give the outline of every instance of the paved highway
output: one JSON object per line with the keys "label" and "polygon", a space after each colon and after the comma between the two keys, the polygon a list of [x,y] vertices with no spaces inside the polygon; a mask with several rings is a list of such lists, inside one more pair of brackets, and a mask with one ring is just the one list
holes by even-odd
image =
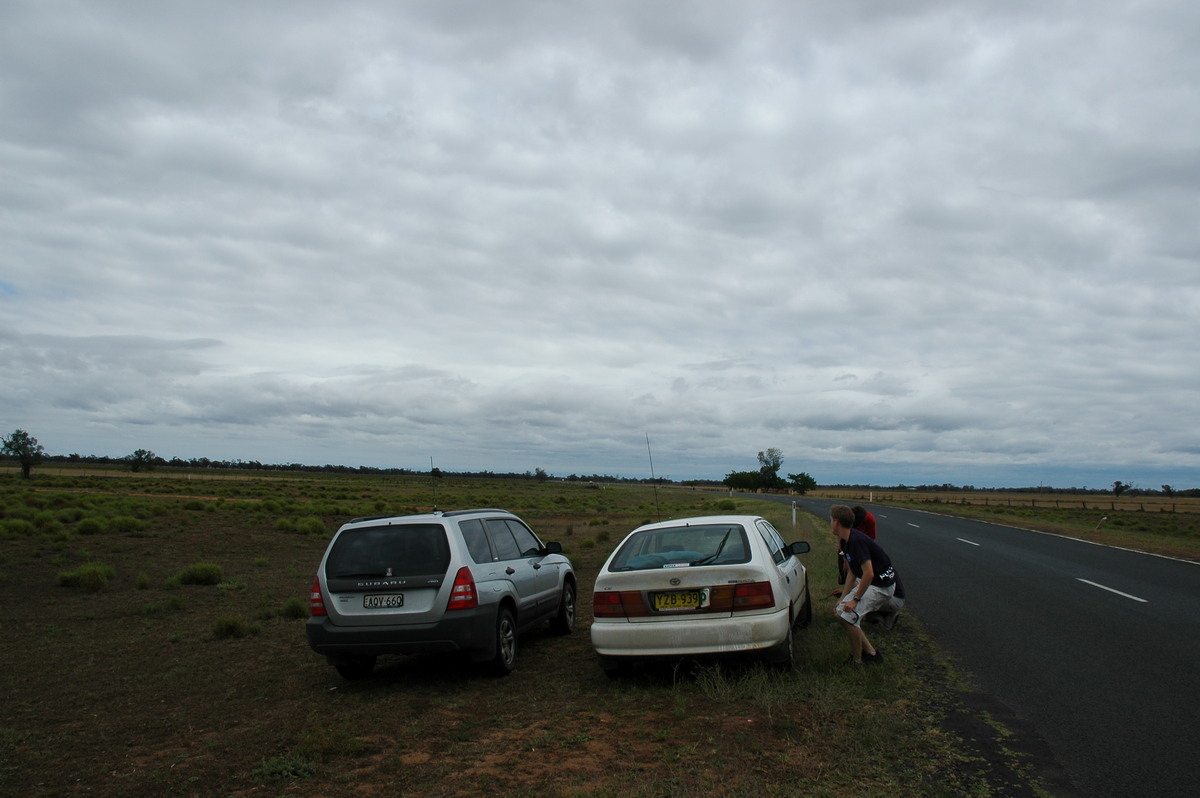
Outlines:
{"label": "paved highway", "polygon": [[[989,523],[879,505],[866,505],[878,520],[878,539],[892,557],[908,593],[908,606],[981,691],[994,697],[1037,728],[1080,793],[1087,796],[1195,796],[1200,788],[1200,565]],[[796,504],[826,519],[831,501],[799,498]],[[767,497],[790,504],[794,497]]]}

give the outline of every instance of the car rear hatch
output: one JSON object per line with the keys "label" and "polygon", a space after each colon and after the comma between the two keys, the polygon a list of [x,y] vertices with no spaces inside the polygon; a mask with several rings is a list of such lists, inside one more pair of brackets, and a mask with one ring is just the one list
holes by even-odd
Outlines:
{"label": "car rear hatch", "polygon": [[325,558],[323,574],[328,597],[326,608],[331,622],[340,626],[360,626],[433,623],[440,619],[445,610],[448,575],[451,553],[445,528],[440,523],[419,523],[371,525],[346,529],[338,535]]}

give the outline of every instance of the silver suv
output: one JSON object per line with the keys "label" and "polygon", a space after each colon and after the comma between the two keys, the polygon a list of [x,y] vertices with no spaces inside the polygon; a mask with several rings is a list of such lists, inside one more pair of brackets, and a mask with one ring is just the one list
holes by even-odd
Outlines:
{"label": "silver suv", "polygon": [[378,655],[464,651],[500,676],[514,669],[519,634],[548,619],[555,634],[569,634],[575,626],[577,585],[573,567],[558,543],[543,543],[519,517],[501,509],[477,509],[404,516],[356,519],[342,526],[329,543],[311,590],[311,616],[306,625],[308,643],[347,679],[363,678],[373,670]]}

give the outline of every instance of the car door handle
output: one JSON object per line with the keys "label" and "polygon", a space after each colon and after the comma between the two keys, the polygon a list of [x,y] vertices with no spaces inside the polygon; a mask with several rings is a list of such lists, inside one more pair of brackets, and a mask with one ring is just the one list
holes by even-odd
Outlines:
{"label": "car door handle", "polygon": [[533,563],[532,567],[536,570],[538,570],[542,567],[541,563]]}

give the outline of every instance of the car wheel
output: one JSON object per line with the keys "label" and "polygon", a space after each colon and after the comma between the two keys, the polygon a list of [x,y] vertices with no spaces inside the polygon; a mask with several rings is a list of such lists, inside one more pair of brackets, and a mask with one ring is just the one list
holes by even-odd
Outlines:
{"label": "car wheel", "polygon": [[768,651],[766,657],[767,661],[783,670],[791,670],[794,658],[793,651],[793,634],[792,627],[789,625],[785,639]]}
{"label": "car wheel", "polygon": [[511,611],[506,607],[501,606],[498,610],[495,631],[495,655],[490,663],[490,668],[494,675],[503,676],[509,674],[514,670],[517,650],[517,629],[515,619]]}
{"label": "car wheel", "polygon": [[619,678],[627,674],[630,670],[630,664],[625,658],[618,658],[601,656],[599,659],[599,664],[606,677],[613,679]]}
{"label": "car wheel", "polygon": [[813,613],[810,591],[808,585],[806,585],[804,597],[805,601],[804,606],[796,620],[796,626],[799,628],[806,628],[811,624]]}
{"label": "car wheel", "polygon": [[576,619],[576,589],[570,582],[565,582],[562,590],[558,612],[551,622],[551,629],[555,634],[564,635],[571,633],[575,627]]}
{"label": "car wheel", "polygon": [[351,680],[355,680],[364,678],[372,672],[376,663],[376,657],[372,656],[357,657],[349,658],[336,664],[335,667],[338,672],[344,679]]}

